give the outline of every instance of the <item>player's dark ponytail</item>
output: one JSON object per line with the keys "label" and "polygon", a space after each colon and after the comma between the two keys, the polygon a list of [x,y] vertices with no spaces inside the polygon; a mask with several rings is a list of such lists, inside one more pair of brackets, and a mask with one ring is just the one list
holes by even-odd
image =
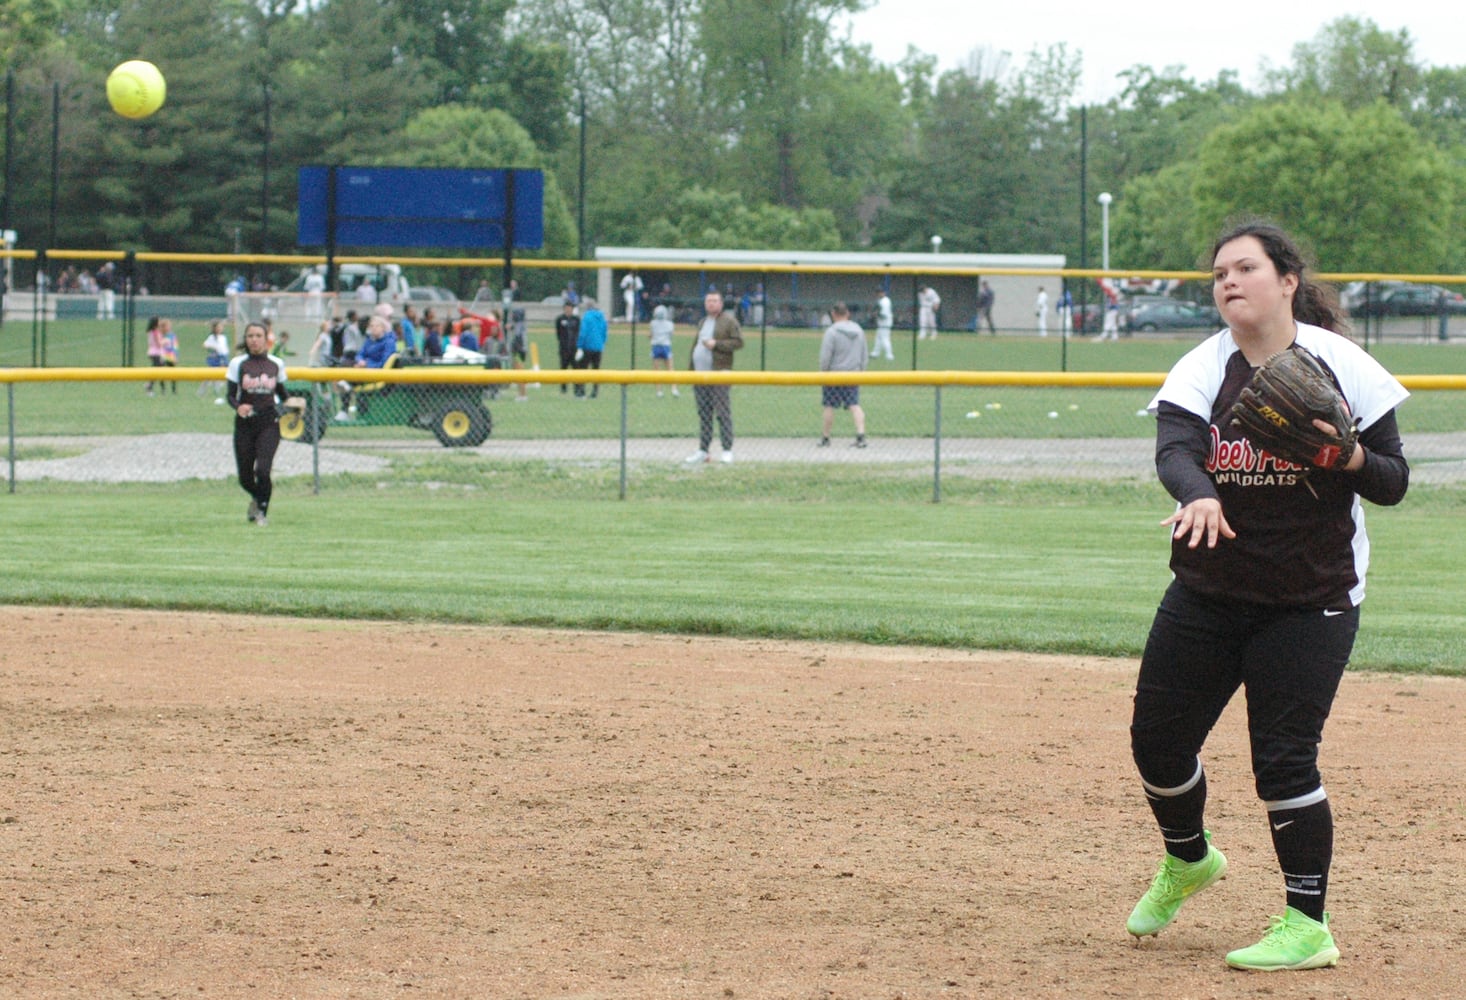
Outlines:
{"label": "player's dark ponytail", "polygon": [[1338,333],[1344,333],[1348,327],[1347,318],[1339,306],[1337,296],[1332,287],[1308,278],[1302,253],[1290,237],[1279,226],[1263,221],[1248,221],[1233,227],[1219,237],[1212,248],[1212,263],[1224,245],[1242,237],[1251,236],[1257,239],[1280,275],[1293,274],[1298,278],[1298,286],[1293,298],[1292,311],[1295,320]]}

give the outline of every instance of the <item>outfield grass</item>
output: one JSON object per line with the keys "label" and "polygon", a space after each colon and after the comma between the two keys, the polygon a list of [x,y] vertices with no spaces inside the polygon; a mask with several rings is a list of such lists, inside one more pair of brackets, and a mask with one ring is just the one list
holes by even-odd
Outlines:
{"label": "outfield grass", "polygon": [[[989,483],[961,503],[895,505],[842,498],[829,502],[559,499],[548,503],[511,491],[490,503],[412,489],[312,496],[298,483],[284,484],[266,530],[244,524],[242,494],[232,485],[194,482],[166,487],[45,488],[0,498],[6,520],[0,602],[229,610],[248,613],[657,631],[1136,656],[1167,579],[1165,532],[1157,526],[1171,505],[1159,487]],[[1355,667],[1466,675],[1459,573],[1466,542],[1439,525],[1460,520],[1466,491],[1419,487],[1403,507],[1369,511],[1375,558]],[[306,649],[281,649],[280,656],[310,656]]]}
{"label": "outfield grass", "polygon": [[[628,502],[616,503],[616,468],[531,461],[486,463],[471,452],[394,454],[390,476],[330,477],[317,497],[303,478],[282,482],[268,530],[244,525],[242,495],[232,483],[189,482],[159,487],[30,482],[0,500],[5,522],[0,601],[213,609],[243,612],[767,636],[1136,656],[1166,580],[1164,532],[1156,526],[1172,504],[1157,484],[1015,483],[945,476],[942,505],[926,504],[929,459],[839,478],[812,467],[739,467],[740,497],[711,496],[700,479],[676,469],[639,472]],[[1466,489],[1416,487],[1402,508],[1368,511],[1376,559],[1355,666],[1466,674],[1459,573],[1466,542],[1442,527],[1466,514]],[[183,384],[177,397],[146,398],[138,384],[16,385],[16,433],[29,439],[19,458],[64,457],[75,450],[37,437],[228,429],[228,414]],[[947,389],[942,394],[943,436],[1030,437],[1149,437],[1154,424],[1136,417],[1150,390]],[[545,386],[528,407],[494,404],[497,437],[614,437],[621,390],[610,387],[598,401],[578,402]],[[920,367],[933,369],[1058,370],[1058,341],[946,335],[921,347]],[[740,435],[809,436],[818,417],[810,388],[739,388]],[[1164,371],[1197,340],[1135,339],[1114,344],[1070,343],[1069,371]],[[877,434],[931,434],[935,393],[926,388],[868,387],[863,398]],[[112,365],[118,356],[117,325],[82,321],[52,326],[49,364]],[[814,367],[819,333],[801,330],[750,341],[739,367],[799,370]],[[637,386],[627,404],[634,436],[688,437],[691,409]],[[1387,344],[1374,351],[1400,374],[1461,373],[1466,359],[1457,345]],[[1419,393],[1400,410],[1404,434],[1462,429],[1458,393]],[[0,364],[29,364],[29,335],[11,323],[0,342]],[[196,364],[204,325],[183,323],[183,364]],[[628,367],[626,328],[615,327],[606,367]],[[372,427],[372,437],[421,436],[421,431]],[[542,358],[552,357],[549,331],[536,330]],[[876,369],[910,369],[910,354]]]}

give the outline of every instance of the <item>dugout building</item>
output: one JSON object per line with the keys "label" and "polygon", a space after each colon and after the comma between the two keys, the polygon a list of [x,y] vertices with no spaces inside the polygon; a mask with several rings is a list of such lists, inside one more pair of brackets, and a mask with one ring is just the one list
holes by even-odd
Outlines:
{"label": "dugout building", "polygon": [[[1048,255],[683,249],[609,246],[596,249],[598,266],[595,295],[609,318],[623,319],[622,280],[631,272],[641,279],[643,294],[639,321],[647,321],[652,306],[663,301],[675,307],[677,322],[692,323],[702,316],[702,297],[713,286],[736,304],[745,325],[819,328],[828,322],[828,306],[837,301],[847,302],[856,321],[870,329],[878,290],[885,287],[892,300],[897,330],[915,327],[918,289],[928,284],[941,295],[940,329],[950,332],[972,331],[976,317],[979,280],[986,277],[995,294],[993,317],[1000,331],[1017,332],[1036,329],[1034,306],[1040,285],[1049,295],[1049,330],[1057,333],[1055,312],[1061,280],[1055,275],[987,272],[1040,271],[1064,268],[1064,255]],[[757,309],[759,288],[763,293],[762,312]]]}

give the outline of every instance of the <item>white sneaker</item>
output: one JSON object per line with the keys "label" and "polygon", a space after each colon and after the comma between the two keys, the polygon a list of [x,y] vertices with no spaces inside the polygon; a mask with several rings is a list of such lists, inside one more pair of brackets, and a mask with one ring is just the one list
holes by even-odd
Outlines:
{"label": "white sneaker", "polygon": [[334,419],[337,421],[347,421],[351,419],[350,415],[345,410],[341,410],[336,414]]}
{"label": "white sneaker", "polygon": [[215,405],[224,405],[226,401],[222,398],[217,398],[213,401]]}
{"label": "white sneaker", "polygon": [[720,461],[724,464],[732,464],[734,460],[732,451],[724,451],[720,457]]}
{"label": "white sneaker", "polygon": [[703,463],[708,461],[708,453],[704,450],[700,449],[685,459],[685,464],[693,465]]}
{"label": "white sneaker", "polygon": [[674,387],[671,391],[671,395],[674,397],[679,397],[680,393],[678,389]]}

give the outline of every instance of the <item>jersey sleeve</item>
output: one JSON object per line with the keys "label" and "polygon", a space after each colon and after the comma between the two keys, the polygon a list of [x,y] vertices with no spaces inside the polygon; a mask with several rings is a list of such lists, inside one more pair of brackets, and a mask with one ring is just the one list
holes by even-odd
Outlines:
{"label": "jersey sleeve", "polygon": [[1160,403],[1167,402],[1208,422],[1211,420],[1213,404],[1222,386],[1227,360],[1236,348],[1228,332],[1224,331],[1210,337],[1182,357],[1169,372],[1161,388],[1148,404],[1150,414],[1156,414]]}
{"label": "jersey sleeve", "polygon": [[1375,359],[1351,340],[1320,328],[1299,325],[1298,343],[1324,360],[1334,373],[1361,431],[1366,430],[1408,398],[1409,392]]}

